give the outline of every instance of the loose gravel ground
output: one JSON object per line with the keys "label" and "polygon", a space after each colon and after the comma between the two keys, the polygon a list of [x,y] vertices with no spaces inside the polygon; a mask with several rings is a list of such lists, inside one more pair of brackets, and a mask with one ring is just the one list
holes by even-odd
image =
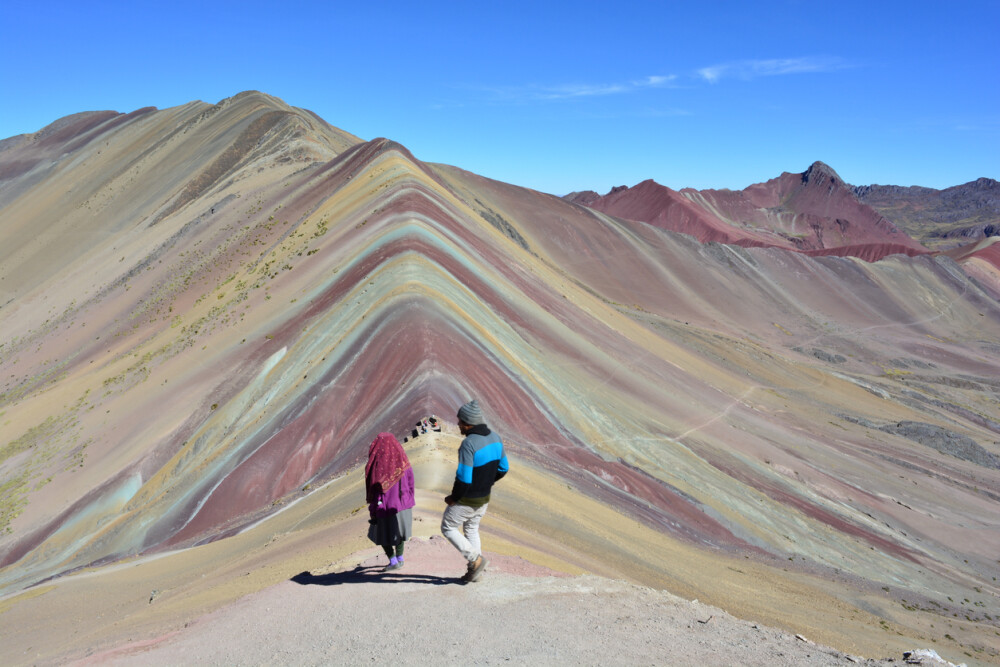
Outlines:
{"label": "loose gravel ground", "polygon": [[462,560],[440,537],[409,542],[405,568],[392,573],[381,573],[386,558],[373,550],[314,572],[307,572],[207,615],[168,635],[94,655],[79,664],[150,665],[254,665],[397,664],[482,665],[515,664],[649,665],[891,665],[892,660],[868,660],[816,645],[801,637],[732,617],[716,608],[629,583],[592,576],[562,577],[518,558],[487,554],[491,563],[479,582],[461,584]]}

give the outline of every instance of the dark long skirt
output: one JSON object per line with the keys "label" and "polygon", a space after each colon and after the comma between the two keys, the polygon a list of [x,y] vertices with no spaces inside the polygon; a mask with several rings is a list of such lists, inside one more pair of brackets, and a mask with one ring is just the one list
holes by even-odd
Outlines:
{"label": "dark long skirt", "polygon": [[376,518],[375,524],[369,524],[368,538],[373,542],[381,546],[394,547],[403,541],[409,539],[412,535],[412,509],[406,509],[391,515]]}

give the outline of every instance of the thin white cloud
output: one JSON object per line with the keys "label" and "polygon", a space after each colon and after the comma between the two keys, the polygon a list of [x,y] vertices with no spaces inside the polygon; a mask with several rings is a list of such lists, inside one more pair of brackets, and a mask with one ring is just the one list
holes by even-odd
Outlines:
{"label": "thin white cloud", "polygon": [[849,65],[842,58],[830,57],[802,57],[798,58],[746,60],[714,65],[698,69],[697,76],[710,83],[715,83],[724,78],[736,78],[748,80],[766,76],[777,76],[793,74],[829,72],[845,68]]}
{"label": "thin white cloud", "polygon": [[677,79],[677,75],[651,75],[644,78],[626,82],[593,84],[564,84],[544,86],[538,85],[515,87],[494,87],[486,89],[499,100],[517,102],[546,101],[631,94],[645,89],[669,87]]}
{"label": "thin white cloud", "polygon": [[723,65],[717,65],[715,66],[702,68],[697,71],[698,75],[710,83],[715,83],[724,74],[728,67]]}
{"label": "thin white cloud", "polygon": [[997,134],[1000,130],[1000,116],[989,117],[987,116],[981,116],[953,120],[953,130],[961,132],[978,132],[988,136]]}
{"label": "thin white cloud", "polygon": [[665,87],[670,85],[678,78],[677,75],[669,75],[667,76],[657,75],[645,77],[645,79],[633,82],[632,86],[639,87]]}
{"label": "thin white cloud", "polygon": [[562,99],[584,97],[615,95],[628,92],[628,86],[620,84],[568,84],[556,86],[535,88],[538,99]]}
{"label": "thin white cloud", "polygon": [[695,115],[690,111],[685,109],[672,107],[661,108],[657,107],[646,107],[635,109],[629,109],[617,111],[591,112],[583,113],[582,116],[587,118],[604,120],[608,119],[639,118],[647,119],[652,118],[670,118],[690,116]]}

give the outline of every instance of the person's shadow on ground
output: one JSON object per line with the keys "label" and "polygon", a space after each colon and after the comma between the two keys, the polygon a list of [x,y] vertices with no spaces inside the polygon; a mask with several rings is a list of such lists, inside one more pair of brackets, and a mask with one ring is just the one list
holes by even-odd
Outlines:
{"label": "person's shadow on ground", "polygon": [[423,574],[409,573],[399,570],[384,572],[383,567],[377,566],[363,567],[359,565],[352,570],[318,575],[314,575],[307,570],[292,577],[291,581],[301,585],[314,585],[329,586],[347,584],[380,583],[422,583],[434,585],[463,584],[461,577],[450,578]]}

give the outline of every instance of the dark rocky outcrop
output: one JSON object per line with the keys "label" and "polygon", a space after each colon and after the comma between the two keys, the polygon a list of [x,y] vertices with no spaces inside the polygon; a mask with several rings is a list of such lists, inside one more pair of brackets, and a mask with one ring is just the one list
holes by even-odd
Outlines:
{"label": "dark rocky outcrop", "polygon": [[980,178],[974,181],[941,190],[917,186],[907,187],[888,185],[857,186],[852,189],[859,200],[875,209],[913,237],[937,245],[953,245],[957,242],[966,242],[1000,234],[1000,182],[991,178]]}
{"label": "dark rocky outcrop", "polygon": [[969,437],[933,424],[907,420],[881,425],[863,418],[841,415],[846,420],[876,430],[900,436],[936,450],[944,454],[988,468],[1000,469],[1000,458],[990,452]]}

